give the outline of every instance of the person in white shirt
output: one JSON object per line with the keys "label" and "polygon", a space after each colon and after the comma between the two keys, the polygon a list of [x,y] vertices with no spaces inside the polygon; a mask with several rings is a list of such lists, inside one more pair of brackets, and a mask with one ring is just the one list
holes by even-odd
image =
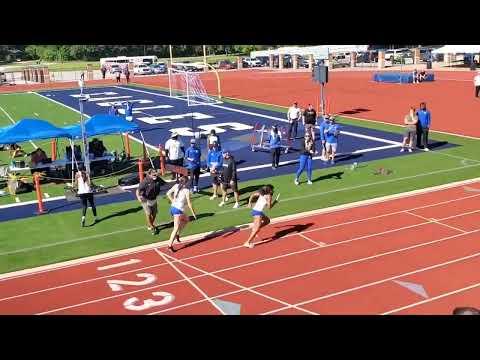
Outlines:
{"label": "person in white shirt", "polygon": [[273,190],[273,186],[269,184],[263,187],[258,191],[254,193],[250,196],[249,201],[247,206],[252,208],[252,203],[253,199],[257,199],[255,204],[252,209],[251,214],[253,218],[252,229],[250,236],[244,244],[245,247],[252,248],[256,245],[250,242],[255,238],[262,227],[264,227],[270,223],[269,217],[263,212],[267,205],[269,210],[273,206],[272,202]]}
{"label": "person in white shirt", "polygon": [[479,97],[480,89],[480,72],[479,70],[477,74],[474,78],[475,96],[476,97],[478,98]]}
{"label": "person in white shirt", "polygon": [[302,114],[301,110],[302,109],[298,108],[298,103],[294,101],[293,106],[292,106],[288,109],[287,116],[289,123],[288,135],[288,139],[292,139],[291,134],[292,136],[292,129],[294,133],[293,139],[295,139],[297,135],[298,127],[298,123],[301,118]]}
{"label": "person in white shirt", "polygon": [[82,211],[81,226],[84,227],[85,225],[85,219],[87,207],[87,200],[92,210],[93,214],[95,218],[94,223],[98,222],[97,215],[96,207],[94,202],[94,198],[93,194],[91,181],[89,176],[83,168],[77,172],[75,177],[77,188],[77,193],[80,198],[82,205]]}
{"label": "person in white shirt", "polygon": [[80,77],[80,81],[79,79],[78,83],[80,90],[80,94],[83,95],[84,85],[84,74],[83,71]]}
{"label": "person in white shirt", "polygon": [[182,176],[179,180],[166,194],[171,203],[170,214],[172,215],[174,222],[174,226],[170,237],[169,242],[168,248],[173,252],[175,251],[173,244],[174,240],[180,242],[180,238],[179,236],[181,231],[189,221],[189,217],[184,214],[184,209],[187,204],[194,218],[197,219],[196,215],[191,203],[190,197],[190,193],[189,189],[187,185],[188,181],[188,177]]}
{"label": "person in white shirt", "polygon": [[[185,149],[183,143],[178,140],[178,133],[172,133],[170,138],[165,144],[165,148],[167,159],[167,163],[177,166],[183,166]],[[172,180],[178,179],[179,174],[172,172]]]}

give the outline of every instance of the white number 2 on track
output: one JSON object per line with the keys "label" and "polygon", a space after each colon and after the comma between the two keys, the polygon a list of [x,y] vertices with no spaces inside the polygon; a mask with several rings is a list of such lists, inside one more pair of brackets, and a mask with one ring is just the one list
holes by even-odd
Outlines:
{"label": "white number 2 on track", "polygon": [[175,298],[173,295],[167,292],[153,292],[151,295],[163,298],[161,300],[157,300],[147,299],[143,301],[143,304],[139,305],[135,304],[140,301],[138,298],[134,297],[128,299],[123,303],[124,309],[135,311],[141,311],[146,310],[153,307],[162,306],[166,305],[173,301]]}
{"label": "white number 2 on track", "polygon": [[123,285],[139,286],[148,285],[156,281],[156,276],[152,274],[146,273],[140,273],[135,275],[139,278],[144,278],[144,280],[138,281],[116,280],[107,280],[107,282],[110,287],[112,291],[119,291],[123,290],[122,284]]}

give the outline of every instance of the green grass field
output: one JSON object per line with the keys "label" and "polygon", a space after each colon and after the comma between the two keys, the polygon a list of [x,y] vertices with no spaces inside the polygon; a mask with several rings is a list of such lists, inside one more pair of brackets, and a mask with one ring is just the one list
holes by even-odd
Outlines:
{"label": "green grass field", "polygon": [[[307,189],[307,185],[293,186],[293,174],[240,183],[241,204],[245,205],[251,191],[268,182],[274,185],[276,190],[282,194],[280,203],[268,212],[274,217],[337,205],[478,177],[480,164],[479,140],[470,139],[432,132],[432,140],[453,142],[459,146],[439,151],[421,152],[412,155],[362,163],[355,171],[344,165],[314,171],[314,184]],[[132,201],[102,206],[98,210],[101,221],[93,227],[80,228],[80,211],[78,210],[6,222],[1,222],[0,245],[0,273],[12,271],[166,240],[170,232],[167,200],[162,197],[159,201],[159,212],[158,223],[167,225],[158,236],[153,236],[146,230],[144,215],[138,202]],[[219,222],[226,227],[248,223],[250,219],[249,210],[244,206],[239,209],[232,209],[233,201],[223,208],[203,194],[193,196],[193,203],[200,217],[186,228],[185,235],[217,230]],[[35,112],[45,119],[54,119],[60,125],[77,121],[78,114],[33,94],[17,94],[13,95],[0,95],[0,106],[16,120]],[[399,133],[403,132],[401,127],[345,118],[341,118],[339,122]],[[393,171],[392,175],[375,175],[374,170],[382,166]],[[271,110],[284,112],[285,108],[248,103],[242,104],[267,108]],[[11,123],[0,109],[0,126]],[[113,137],[108,141],[111,146],[121,145],[120,139]],[[238,103],[238,100],[225,100]]]}

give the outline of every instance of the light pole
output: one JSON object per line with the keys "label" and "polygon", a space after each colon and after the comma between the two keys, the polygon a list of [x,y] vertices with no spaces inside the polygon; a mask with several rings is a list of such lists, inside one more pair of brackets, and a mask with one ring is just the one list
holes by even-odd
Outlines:
{"label": "light pole", "polygon": [[90,169],[89,150],[85,125],[83,113],[83,104],[88,100],[88,96],[83,95],[79,97],[80,119],[81,130],[82,138],[82,148],[84,156],[84,163],[86,171],[86,172],[90,177]]}

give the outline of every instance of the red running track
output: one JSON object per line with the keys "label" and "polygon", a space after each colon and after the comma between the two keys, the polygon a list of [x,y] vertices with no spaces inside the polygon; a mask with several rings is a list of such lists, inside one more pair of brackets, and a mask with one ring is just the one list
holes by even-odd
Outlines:
{"label": "red running track", "polygon": [[[241,304],[241,314],[451,314],[455,306],[480,307],[480,232],[480,182],[465,186],[457,186],[373,204],[347,208],[324,214],[309,215],[271,224],[261,235],[264,241],[252,249],[242,247],[249,230],[236,230],[222,235],[183,244],[181,249],[173,254],[163,247],[138,251],[22,275],[13,275],[0,280],[0,314],[220,314],[224,312],[213,299]],[[406,282],[424,290],[415,292],[405,287]]]}

